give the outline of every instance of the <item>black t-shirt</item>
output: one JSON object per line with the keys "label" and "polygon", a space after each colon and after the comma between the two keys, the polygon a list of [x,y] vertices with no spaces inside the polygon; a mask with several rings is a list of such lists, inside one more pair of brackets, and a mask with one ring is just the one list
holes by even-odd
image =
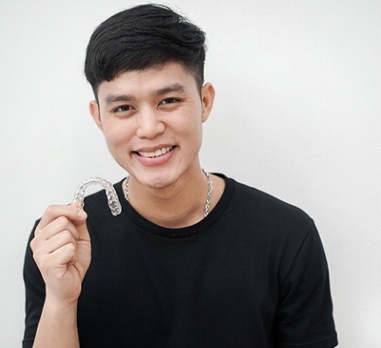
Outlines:
{"label": "black t-shirt", "polygon": [[[189,227],[178,229],[169,229],[158,226],[140,216],[123,197],[121,182],[115,186],[124,210],[118,217],[111,216],[104,191],[86,197],[85,208],[88,214],[88,227],[92,244],[92,262],[84,280],[78,307],[78,327],[81,347],[259,347],[331,348],[338,344],[334,326],[327,264],[319,236],[312,220],[302,211],[271,196],[222,176],[226,183],[225,191],[217,205],[205,219]],[[23,346],[31,348],[44,301],[44,284],[28,246],[25,259],[24,274],[26,289],[26,326]]]}

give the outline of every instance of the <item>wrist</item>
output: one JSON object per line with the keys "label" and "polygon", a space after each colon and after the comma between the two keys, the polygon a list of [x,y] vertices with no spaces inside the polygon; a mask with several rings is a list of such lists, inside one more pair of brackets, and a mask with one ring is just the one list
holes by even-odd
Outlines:
{"label": "wrist", "polygon": [[68,300],[64,300],[51,295],[47,294],[45,300],[45,307],[49,307],[51,309],[59,311],[75,311],[76,313],[78,303],[78,299]]}

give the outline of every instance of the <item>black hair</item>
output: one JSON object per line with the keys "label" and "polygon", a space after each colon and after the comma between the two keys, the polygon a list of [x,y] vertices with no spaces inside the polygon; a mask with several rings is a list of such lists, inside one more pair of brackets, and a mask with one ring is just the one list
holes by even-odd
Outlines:
{"label": "black hair", "polygon": [[99,85],[105,81],[111,81],[124,71],[141,70],[156,66],[159,66],[172,61],[180,63],[194,75],[198,88],[201,89],[204,80],[205,44],[205,34],[200,28],[193,24],[186,18],[163,5],[149,4],[138,6],[119,12],[103,22],[96,28],[91,37],[87,47],[85,63],[85,75],[93,90],[96,98]]}

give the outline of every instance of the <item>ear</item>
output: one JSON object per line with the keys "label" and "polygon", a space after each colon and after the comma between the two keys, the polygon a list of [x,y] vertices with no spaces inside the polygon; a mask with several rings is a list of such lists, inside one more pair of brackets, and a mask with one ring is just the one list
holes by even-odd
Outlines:
{"label": "ear", "polygon": [[91,100],[89,104],[89,109],[90,113],[98,127],[102,130],[103,130],[103,128],[100,114],[98,102],[94,100]]}
{"label": "ear", "polygon": [[201,98],[203,111],[202,112],[202,122],[204,122],[207,120],[212,109],[215,95],[215,91],[213,86],[211,83],[207,83],[202,87],[201,92]]}

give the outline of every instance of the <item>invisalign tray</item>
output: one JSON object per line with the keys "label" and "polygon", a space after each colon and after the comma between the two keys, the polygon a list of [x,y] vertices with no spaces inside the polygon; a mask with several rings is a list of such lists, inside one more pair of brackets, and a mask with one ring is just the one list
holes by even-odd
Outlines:
{"label": "invisalign tray", "polygon": [[74,195],[73,202],[78,202],[84,208],[84,201],[85,191],[88,186],[98,184],[102,186],[105,190],[108,202],[108,204],[112,214],[115,216],[119,215],[121,213],[122,209],[121,205],[116,192],[112,184],[106,180],[102,178],[98,177],[92,177],[87,180],[82,182],[78,187]]}

